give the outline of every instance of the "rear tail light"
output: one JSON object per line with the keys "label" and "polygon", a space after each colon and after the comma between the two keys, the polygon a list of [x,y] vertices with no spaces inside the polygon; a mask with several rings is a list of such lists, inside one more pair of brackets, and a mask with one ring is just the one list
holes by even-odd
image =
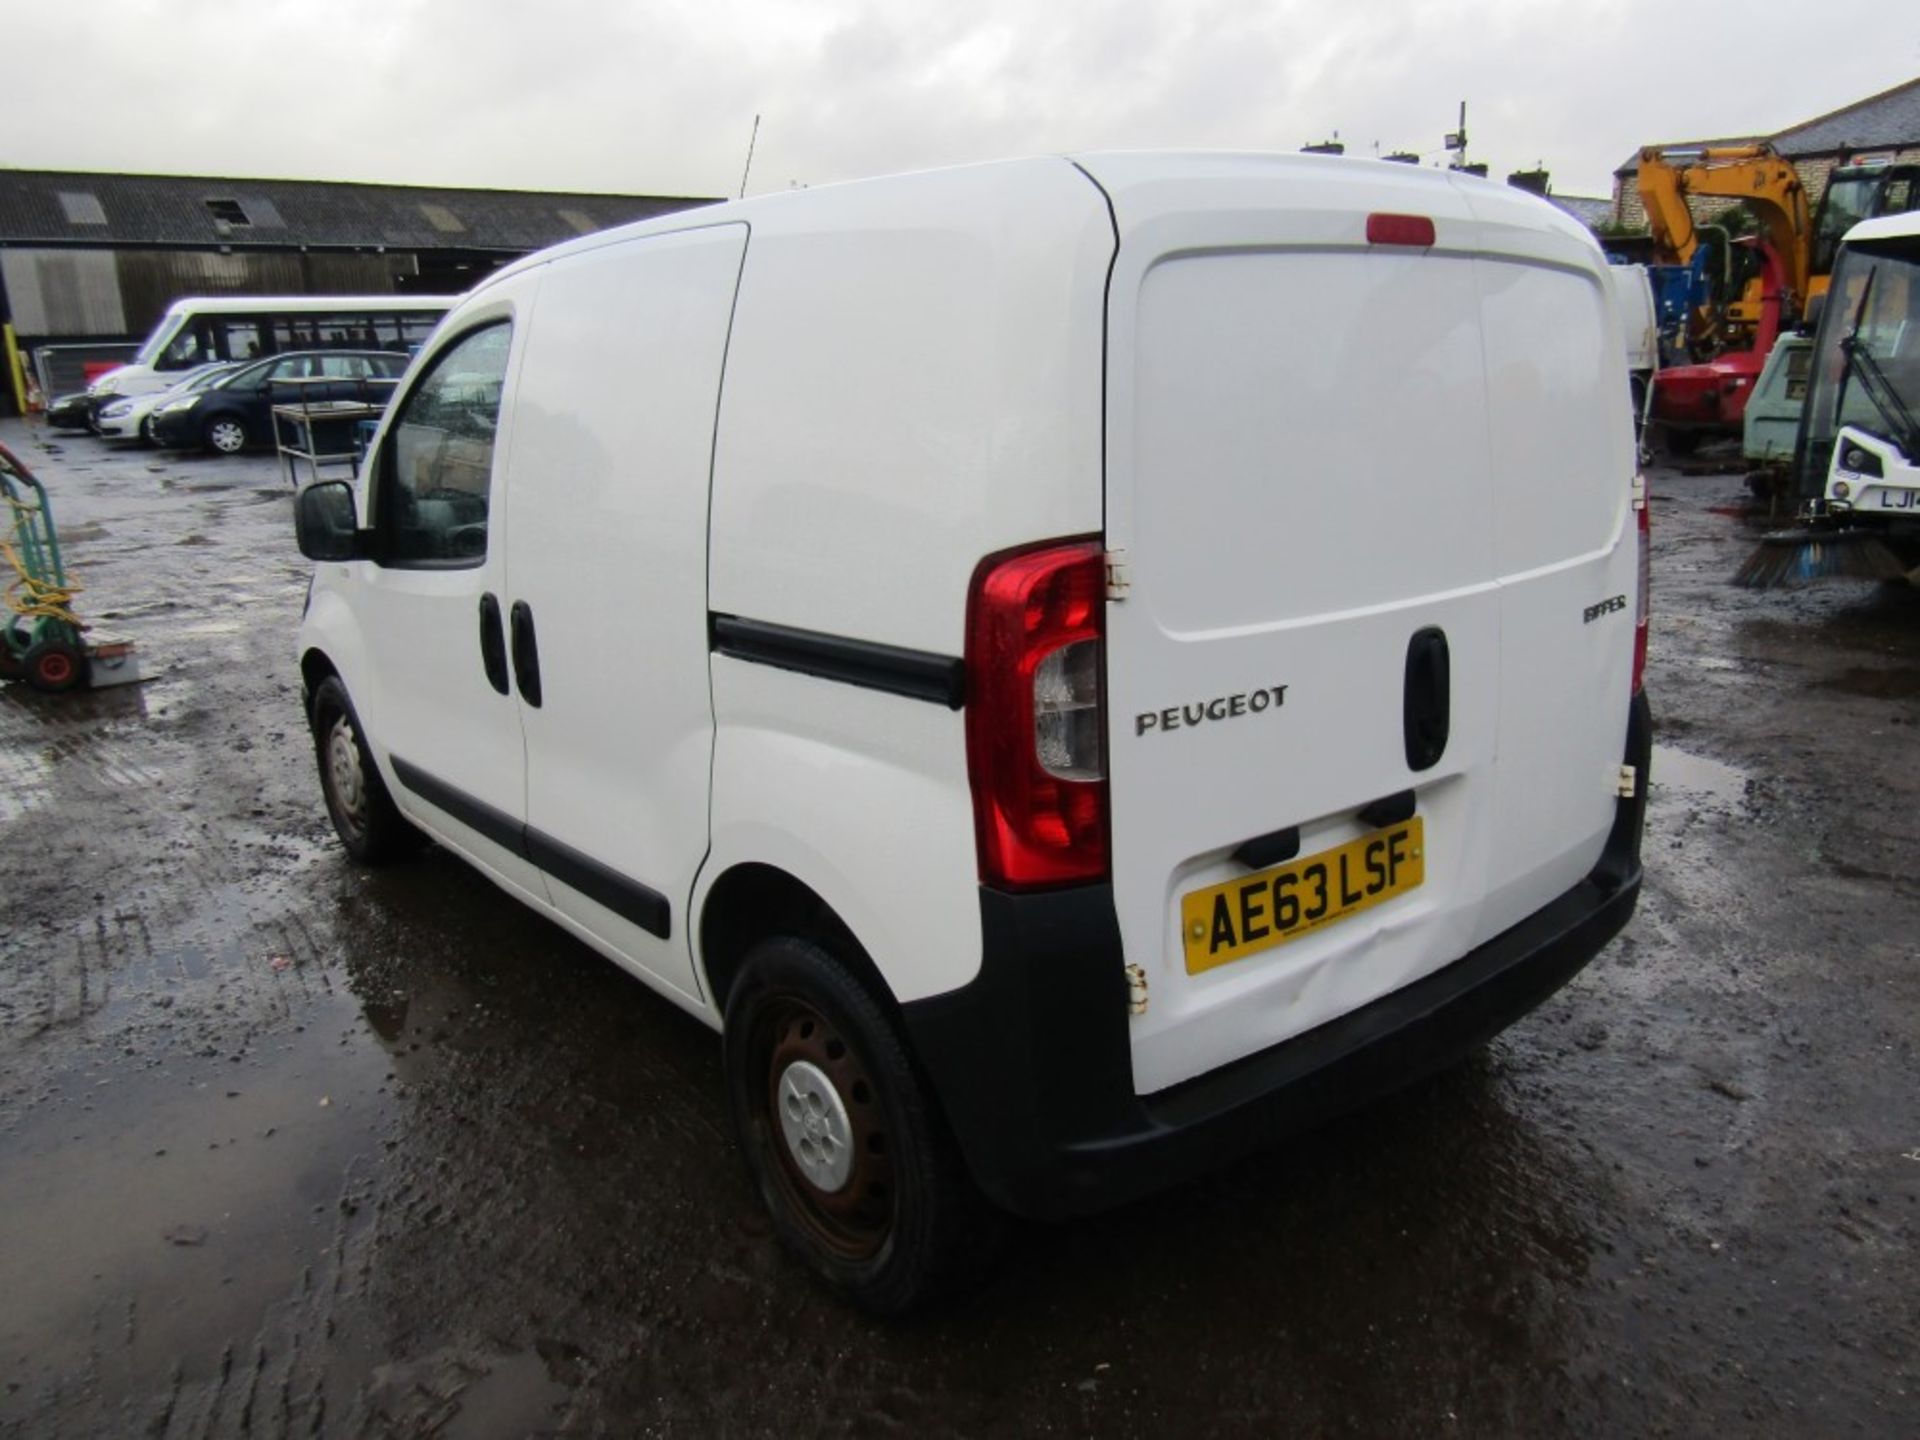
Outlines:
{"label": "rear tail light", "polygon": [[1644,475],[1636,475],[1633,484],[1633,507],[1636,513],[1637,543],[1637,578],[1634,651],[1632,674],[1632,692],[1637,695],[1643,691],[1648,644],[1650,608],[1650,516],[1648,487]]}
{"label": "rear tail light", "polygon": [[968,754],[981,880],[1001,888],[1026,889],[1098,879],[1108,871],[1108,834],[1102,693],[1105,580],[1103,547],[1092,540],[1056,543],[990,556],[976,570],[969,595],[966,645]]}
{"label": "rear tail light", "polygon": [[1432,217],[1418,215],[1378,212],[1368,215],[1366,225],[1366,237],[1369,244],[1417,247],[1432,247],[1436,242],[1436,228]]}

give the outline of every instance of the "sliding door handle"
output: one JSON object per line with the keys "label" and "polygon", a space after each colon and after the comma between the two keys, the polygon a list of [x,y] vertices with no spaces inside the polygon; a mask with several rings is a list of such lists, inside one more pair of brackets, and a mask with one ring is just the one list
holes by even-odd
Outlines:
{"label": "sliding door handle", "polygon": [[522,700],[531,708],[540,708],[542,701],[541,682],[536,638],[532,613],[525,601],[515,601],[510,612],[510,643],[515,682]]}
{"label": "sliding door handle", "polygon": [[503,696],[509,693],[508,665],[505,639],[499,603],[495,595],[490,592],[481,595],[479,602],[479,643],[484,672],[489,683],[496,692]]}

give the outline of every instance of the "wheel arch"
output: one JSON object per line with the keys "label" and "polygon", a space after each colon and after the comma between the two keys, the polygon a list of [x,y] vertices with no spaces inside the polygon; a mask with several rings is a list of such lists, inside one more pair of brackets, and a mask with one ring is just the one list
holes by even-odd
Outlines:
{"label": "wheel arch", "polygon": [[898,1016],[898,1000],[857,936],[833,907],[808,884],[775,865],[759,862],[743,862],[732,865],[708,889],[698,917],[699,956],[715,1014],[724,1016],[729,996],[751,950],[761,941],[780,934],[813,941],[829,948],[861,981],[887,1013]]}
{"label": "wheel arch", "polygon": [[327,654],[317,646],[307,646],[299,657],[299,666],[302,679],[303,705],[310,712],[313,695],[326,678],[339,678],[339,671]]}

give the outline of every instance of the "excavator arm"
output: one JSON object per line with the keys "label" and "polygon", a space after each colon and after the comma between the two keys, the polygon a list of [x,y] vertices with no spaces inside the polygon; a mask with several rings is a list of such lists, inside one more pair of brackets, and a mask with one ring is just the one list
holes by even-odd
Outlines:
{"label": "excavator arm", "polygon": [[1786,267],[1789,288],[1804,301],[1812,268],[1812,224],[1807,211],[1807,190],[1789,163],[1768,146],[1710,146],[1701,150],[1662,150],[1656,145],[1640,151],[1640,204],[1644,205],[1655,246],[1680,266],[1689,262],[1699,244],[1699,234],[1688,206],[1688,195],[1744,201],[1761,223],[1761,231]]}
{"label": "excavator arm", "polygon": [[1811,225],[1805,191],[1792,165],[1766,145],[1664,151],[1656,146],[1642,149],[1638,170],[1638,186],[1657,250],[1673,263],[1688,264],[1699,244],[1698,229],[1686,202],[1689,195],[1743,200],[1758,218],[1764,237],[1781,259],[1791,293],[1803,301],[1809,290],[1811,259]]}

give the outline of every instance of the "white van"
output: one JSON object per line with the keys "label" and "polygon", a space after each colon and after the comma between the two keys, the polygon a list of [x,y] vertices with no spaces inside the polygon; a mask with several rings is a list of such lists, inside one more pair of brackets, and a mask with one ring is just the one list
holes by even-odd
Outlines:
{"label": "white van", "polygon": [[722,1034],[740,1141],[781,1236],[816,1269],[873,1309],[903,1309],[977,1261],[980,1228],[998,1209],[1051,1218],[1102,1208],[1178,1180],[1433,1070],[1540,1003],[1616,934],[1635,906],[1647,765],[1645,528],[1617,322],[1600,251],[1575,221],[1508,187],[1382,163],[1302,156],[1120,154],[1011,162],[784,194],[654,220],[556,247],[500,272],[464,299],[406,375],[358,482],[310,486],[296,507],[302,550],[318,562],[298,650],[327,803],[347,849],[371,862],[427,834]]}

